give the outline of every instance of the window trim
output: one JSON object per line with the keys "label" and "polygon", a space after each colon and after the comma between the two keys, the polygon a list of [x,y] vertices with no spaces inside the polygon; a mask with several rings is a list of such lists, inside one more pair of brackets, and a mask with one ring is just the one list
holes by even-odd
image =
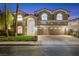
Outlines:
{"label": "window trim", "polygon": [[41,20],[48,20],[48,14],[46,13],[42,13],[41,16]]}
{"label": "window trim", "polygon": [[56,20],[63,20],[63,14],[62,13],[58,13],[56,16]]}
{"label": "window trim", "polygon": [[[17,17],[18,22],[19,21],[22,21],[23,19],[23,17],[20,13]],[[20,20],[20,18],[21,18],[21,19]]]}

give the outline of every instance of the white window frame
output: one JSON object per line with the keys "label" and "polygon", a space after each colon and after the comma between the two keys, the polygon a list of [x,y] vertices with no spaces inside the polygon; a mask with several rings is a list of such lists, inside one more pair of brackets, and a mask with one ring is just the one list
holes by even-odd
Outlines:
{"label": "white window frame", "polygon": [[23,20],[23,16],[19,14],[17,17],[18,22],[19,21],[22,21]]}
{"label": "white window frame", "polygon": [[63,20],[63,14],[62,13],[58,13],[56,16],[56,20]]}
{"label": "white window frame", "polygon": [[42,15],[41,13],[41,20],[47,20],[48,18],[48,17],[47,13],[43,13]]}

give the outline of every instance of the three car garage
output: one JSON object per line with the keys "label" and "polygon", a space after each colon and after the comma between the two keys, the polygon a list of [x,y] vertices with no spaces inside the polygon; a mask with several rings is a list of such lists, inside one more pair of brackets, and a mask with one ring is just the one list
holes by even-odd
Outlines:
{"label": "three car garage", "polygon": [[37,34],[40,35],[64,35],[68,34],[68,28],[63,26],[59,26],[61,27],[51,27],[49,28],[50,27],[47,28],[42,27],[44,28],[38,28]]}

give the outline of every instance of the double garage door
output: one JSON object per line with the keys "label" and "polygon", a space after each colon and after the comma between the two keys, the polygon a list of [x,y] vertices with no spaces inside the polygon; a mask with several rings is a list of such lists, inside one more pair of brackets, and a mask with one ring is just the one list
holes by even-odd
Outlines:
{"label": "double garage door", "polygon": [[37,33],[39,34],[37,35],[61,35],[65,34],[65,31],[62,30],[62,28],[60,29],[39,29]]}
{"label": "double garage door", "polygon": [[64,30],[63,32],[62,29],[49,29],[49,35],[61,35],[65,34]]}

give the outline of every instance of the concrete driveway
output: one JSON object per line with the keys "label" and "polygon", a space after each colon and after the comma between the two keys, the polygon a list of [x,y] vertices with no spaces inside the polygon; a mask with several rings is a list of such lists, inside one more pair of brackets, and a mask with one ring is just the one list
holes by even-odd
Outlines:
{"label": "concrete driveway", "polygon": [[39,35],[38,38],[38,43],[44,45],[72,45],[76,44],[79,45],[79,38],[73,37],[74,36],[62,35]]}

